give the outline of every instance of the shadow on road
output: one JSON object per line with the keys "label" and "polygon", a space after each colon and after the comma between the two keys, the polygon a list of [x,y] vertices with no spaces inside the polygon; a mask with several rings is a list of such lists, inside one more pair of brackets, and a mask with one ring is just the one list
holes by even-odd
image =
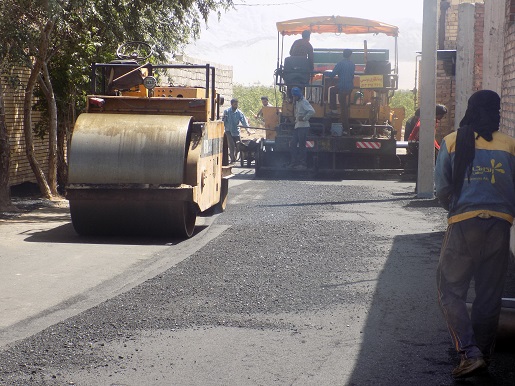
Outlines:
{"label": "shadow on road", "polygon": [[364,329],[360,353],[348,385],[356,386],[371,385],[494,385],[515,385],[515,374],[512,369],[515,358],[513,353],[499,352],[490,368],[490,375],[474,377],[467,380],[454,383],[450,375],[451,370],[457,365],[457,359],[437,304],[435,276],[443,232],[405,235],[396,237],[384,268],[379,277],[371,306]]}
{"label": "shadow on road", "polygon": [[[185,241],[184,239],[169,237],[171,238],[164,237],[158,238],[149,236],[149,237],[112,236],[81,236],[76,233],[71,223],[68,223],[48,230],[31,232],[30,236],[25,239],[26,242],[43,243],[87,244],[125,245],[177,245]],[[192,237],[194,237],[205,230],[208,226],[196,226],[195,231]]]}

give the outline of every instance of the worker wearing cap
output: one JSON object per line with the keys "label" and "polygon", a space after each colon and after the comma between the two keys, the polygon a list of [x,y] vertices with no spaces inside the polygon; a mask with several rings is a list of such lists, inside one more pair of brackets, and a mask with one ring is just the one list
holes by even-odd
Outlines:
{"label": "worker wearing cap", "polygon": [[309,119],[314,115],[315,111],[309,102],[304,97],[301,89],[297,87],[293,87],[291,91],[295,104],[294,108],[295,114],[295,126],[292,141],[290,142],[291,156],[291,162],[289,166],[298,169],[303,169],[307,167],[306,156],[306,138],[310,126]]}

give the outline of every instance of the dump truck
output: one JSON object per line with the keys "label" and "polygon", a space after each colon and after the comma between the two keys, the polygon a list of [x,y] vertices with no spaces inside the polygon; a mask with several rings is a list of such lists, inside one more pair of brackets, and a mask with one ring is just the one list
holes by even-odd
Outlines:
{"label": "dump truck", "polygon": [[[203,212],[223,210],[226,204],[228,189],[228,179],[232,176],[223,124],[219,117],[223,98],[216,90],[216,69],[210,65],[152,64],[146,61],[152,53],[152,47],[144,42],[128,42],[119,47],[117,53],[118,59],[108,63],[96,63],[92,65],[92,93],[88,95],[86,109],[76,120],[69,150],[69,167],[66,194],[69,201],[72,223],[76,232],[82,235],[140,235],[190,237],[194,232],[197,215]],[[196,87],[174,86],[169,74],[172,69],[196,72],[201,83]]]}
{"label": "dump truck", "polygon": [[[308,168],[315,171],[380,170],[401,170],[401,160],[397,154],[397,142],[400,138],[405,112],[403,108],[391,108],[390,103],[398,84],[397,27],[384,23],[365,19],[335,16],[321,16],[277,22],[278,42],[277,67],[275,71],[275,84],[282,96],[281,106],[264,108],[265,127],[274,127],[273,132],[267,131],[267,138],[262,142],[256,161],[256,175],[261,175],[266,171],[283,169],[290,160],[290,148],[294,127],[294,104],[289,93],[292,87],[302,88],[305,97],[314,108],[315,114],[310,120],[310,128],[306,142]],[[343,130],[339,112],[330,110],[331,98],[338,98],[330,90],[337,85],[338,79],[327,75],[341,59],[345,47],[331,48],[320,48],[316,46],[316,34],[351,35],[372,35],[383,34],[393,39],[394,52],[392,57],[389,49],[369,48],[365,39],[362,48],[352,48],[351,59],[355,65],[354,88],[350,97],[350,130]],[[314,47],[314,67],[307,58],[297,56],[285,56],[285,36],[301,35],[306,30],[311,32],[311,42]],[[339,110],[339,100],[336,104]]]}

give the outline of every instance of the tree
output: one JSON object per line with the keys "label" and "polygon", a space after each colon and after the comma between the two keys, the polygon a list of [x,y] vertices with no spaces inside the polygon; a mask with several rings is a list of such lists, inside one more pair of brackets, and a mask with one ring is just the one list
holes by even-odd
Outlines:
{"label": "tree", "polygon": [[263,123],[255,119],[254,116],[261,108],[262,105],[260,97],[267,96],[271,104],[279,106],[282,104],[282,97],[278,90],[273,86],[257,85],[247,86],[239,84],[235,84],[233,87],[233,91],[234,97],[238,99],[239,103],[239,108],[247,118],[251,126],[261,126]]}
{"label": "tree", "polygon": [[391,100],[390,107],[405,107],[405,118],[403,123],[403,127],[405,124],[407,119],[408,119],[414,115],[415,108],[414,101],[414,95],[412,91],[408,90],[397,90]]}
{"label": "tree", "polygon": [[[34,90],[36,83],[41,75],[40,73],[46,65],[50,41],[50,37],[54,26],[54,20],[49,18],[44,26],[40,36],[40,40],[33,66],[29,77],[25,91],[24,104],[23,110],[24,114],[23,125],[24,129],[26,154],[43,196],[50,199],[57,195],[57,190],[51,188],[44,173],[37,160],[34,153],[34,146],[32,124],[32,109]],[[49,156],[55,154],[54,149],[49,149]],[[56,176],[50,175],[48,180],[54,181]],[[53,165],[56,160],[50,160]],[[49,142],[54,145],[53,141]]]}
{"label": "tree", "polygon": [[[48,133],[52,138],[49,159],[51,166],[56,156],[63,163],[65,134],[70,132],[79,107],[83,106],[88,87],[87,77],[90,72],[89,67],[92,62],[102,62],[111,60],[118,44],[130,40],[149,41],[155,45],[155,49],[161,60],[165,58],[167,52],[171,52],[199,36],[201,21],[207,21],[211,11],[221,12],[232,6],[232,0],[22,0],[4,0],[0,8],[0,36],[8,43],[16,55],[4,55],[4,50],[0,50],[0,61],[13,64],[14,56],[23,58],[20,62],[31,71],[25,97],[24,114],[24,127],[27,144],[27,155],[42,192],[47,197],[52,198],[56,194],[54,180],[57,171],[52,165],[48,180],[33,156],[30,144],[33,137],[31,116],[32,106],[32,97],[37,81],[46,100],[49,126]],[[59,151],[54,151],[56,141],[59,145]]]}

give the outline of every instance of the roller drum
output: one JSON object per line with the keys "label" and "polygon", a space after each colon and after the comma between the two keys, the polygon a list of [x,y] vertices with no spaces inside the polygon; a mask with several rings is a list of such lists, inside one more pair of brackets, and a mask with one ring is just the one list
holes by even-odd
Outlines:
{"label": "roller drum", "polygon": [[[187,189],[180,190],[185,180],[185,167],[192,121],[191,117],[179,116],[128,114],[88,113],[80,115],[75,127],[70,150],[69,175],[69,191],[70,211],[73,225],[77,233],[88,235],[98,234],[107,235],[145,235],[190,237],[194,231],[197,209]],[[168,196],[162,194],[162,187],[174,187],[178,189],[164,191]]]}
{"label": "roller drum", "polygon": [[75,125],[70,152],[68,184],[180,184],[184,181],[184,168],[186,156],[188,135],[191,128],[192,118],[187,116],[145,115],[135,114],[86,113],[79,116]]}

